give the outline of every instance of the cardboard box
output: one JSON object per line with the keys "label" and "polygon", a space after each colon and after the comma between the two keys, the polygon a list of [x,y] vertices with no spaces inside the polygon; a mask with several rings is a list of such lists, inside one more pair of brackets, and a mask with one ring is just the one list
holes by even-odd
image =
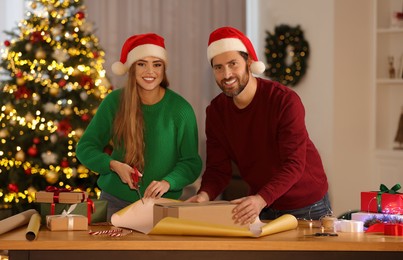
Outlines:
{"label": "cardboard box", "polygon": [[232,211],[236,205],[231,203],[227,201],[210,201],[212,202],[198,203],[186,203],[182,202],[164,203],[158,203],[154,204],[154,223],[153,221],[154,226],[161,220],[166,217],[171,217],[196,221],[213,224],[244,228],[249,226],[248,224],[242,225],[239,223],[235,224],[233,218],[232,220],[233,215]]}
{"label": "cardboard box", "polygon": [[88,230],[88,222],[86,217],[85,216],[77,215],[66,215],[68,216],[60,215],[48,215],[46,218],[46,223],[48,228],[52,231],[57,231],[78,230]]}
{"label": "cardboard box", "polygon": [[[90,208],[91,212],[91,215],[89,220],[91,224],[96,223],[103,222],[107,222],[107,200],[93,200],[94,208]],[[76,205],[76,208],[70,213],[76,215],[80,215],[88,217],[88,202],[84,202]],[[51,209],[52,203],[40,203],[40,213],[42,217],[44,224],[47,215],[51,215]],[[55,206],[54,214],[55,215],[61,214],[65,209],[67,212],[71,205],[72,204],[64,204],[58,203],[53,205]]]}
{"label": "cardboard box", "polygon": [[35,193],[35,202],[42,203],[61,203],[72,204],[84,202],[87,199],[88,195],[86,192],[80,192],[82,191],[76,192],[77,191],[65,192],[59,192],[61,193],[56,192],[40,191]]}
{"label": "cardboard box", "polygon": [[378,203],[377,199],[378,191],[372,191],[370,192],[361,192],[361,211],[366,212],[382,213],[389,214],[403,214],[403,194],[401,193],[394,194],[384,193],[381,196],[381,211],[378,210]]}

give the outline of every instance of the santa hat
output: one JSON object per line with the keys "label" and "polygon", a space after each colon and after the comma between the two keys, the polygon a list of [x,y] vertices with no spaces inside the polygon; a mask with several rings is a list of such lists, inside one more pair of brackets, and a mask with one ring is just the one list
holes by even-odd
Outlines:
{"label": "santa hat", "polygon": [[242,51],[248,53],[253,62],[250,67],[252,73],[257,74],[262,74],[265,70],[265,66],[263,62],[259,61],[256,54],[253,46],[249,39],[241,32],[235,28],[229,27],[222,27],[217,29],[210,34],[207,51],[207,55],[209,62],[215,56],[228,51]]}
{"label": "santa hat", "polygon": [[122,75],[126,73],[129,69],[133,63],[140,59],[145,57],[150,56],[156,57],[162,59],[166,65],[167,61],[167,53],[165,48],[164,39],[160,36],[156,34],[152,33],[145,34],[135,35],[127,39],[122,48],[120,59],[120,61],[114,62],[111,67],[113,72],[117,75]]}

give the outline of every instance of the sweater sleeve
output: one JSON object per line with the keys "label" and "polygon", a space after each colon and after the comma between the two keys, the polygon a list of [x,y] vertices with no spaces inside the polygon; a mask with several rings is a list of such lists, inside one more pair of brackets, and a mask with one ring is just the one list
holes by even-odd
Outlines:
{"label": "sweater sleeve", "polygon": [[198,132],[196,118],[192,107],[185,101],[182,107],[176,112],[177,138],[176,150],[178,150],[179,158],[172,171],[165,177],[163,179],[169,182],[172,190],[179,190],[192,183],[199,177],[202,166],[202,162],[198,150]]}
{"label": "sweater sleeve", "polygon": [[214,112],[216,108],[211,104],[206,110],[206,139],[207,137],[206,145],[207,153],[206,164],[206,169],[203,175],[201,186],[198,192],[205,191],[209,196],[210,200],[214,200],[217,196],[221,194],[228,185],[232,177],[232,169],[230,156],[225,148],[228,145],[222,144],[227,139],[223,136],[222,123],[217,115],[220,113]]}
{"label": "sweater sleeve", "polygon": [[305,170],[307,151],[307,144],[309,139],[305,124],[305,111],[302,103],[299,97],[294,93],[290,91],[290,95],[286,95],[279,106],[280,108],[278,120],[278,128],[277,132],[278,144],[278,150],[280,161],[280,166],[269,182],[261,188],[258,194],[264,198],[268,205],[270,205],[280,197],[289,191],[302,177]]}
{"label": "sweater sleeve", "polygon": [[101,103],[95,115],[87,127],[83,135],[78,142],[76,150],[76,155],[80,162],[91,170],[100,174],[104,174],[113,173],[110,169],[110,162],[112,159],[109,155],[104,152],[104,149],[111,139],[112,135],[113,120],[116,112],[118,99],[117,93],[116,91],[109,94]]}

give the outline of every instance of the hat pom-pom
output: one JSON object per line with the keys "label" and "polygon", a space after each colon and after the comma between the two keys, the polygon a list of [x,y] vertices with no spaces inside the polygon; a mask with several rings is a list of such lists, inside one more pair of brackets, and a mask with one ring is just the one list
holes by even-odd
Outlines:
{"label": "hat pom-pom", "polygon": [[265,65],[264,63],[260,61],[255,61],[257,62],[253,62],[250,67],[252,73],[255,74],[262,74],[265,70]]}
{"label": "hat pom-pom", "polygon": [[114,62],[111,67],[113,73],[117,75],[122,75],[126,73],[127,71],[127,69],[125,65],[119,61],[115,62]]}

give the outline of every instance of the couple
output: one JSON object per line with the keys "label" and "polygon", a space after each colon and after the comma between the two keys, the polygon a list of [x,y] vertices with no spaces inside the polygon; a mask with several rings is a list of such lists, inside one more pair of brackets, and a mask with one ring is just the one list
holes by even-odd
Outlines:
{"label": "couple", "polygon": [[[206,111],[206,147],[207,151],[206,166],[199,191],[187,201],[202,202],[213,200],[220,195],[228,184],[232,176],[231,161],[238,166],[242,179],[249,185],[249,195],[235,200],[234,221],[242,224],[252,222],[259,216],[263,219],[274,219],[286,213],[305,219],[318,219],[332,212],[328,197],[328,183],[319,153],[310,139],[305,124],[305,112],[301,100],[294,91],[276,82],[253,76],[264,72],[265,66],[257,57],[252,43],[241,31],[231,27],[221,27],[212,32],[208,41],[207,54],[217,84],[223,92],[212,100]],[[101,189],[101,199],[108,200],[108,221],[112,214],[140,199],[131,178],[135,168],[139,170],[141,179],[140,192],[146,198],[166,198],[179,199],[185,186],[192,183],[201,175],[202,163],[198,150],[198,133],[195,115],[191,105],[182,97],[168,88],[169,84],[166,74],[167,56],[163,37],[152,33],[128,37],[122,48],[120,60],[112,65],[112,71],[119,76],[128,73],[127,86],[112,92],[103,100],[77,146],[77,156],[81,163],[99,174],[98,185]],[[104,153],[103,149],[111,141],[114,148],[111,155]]]}

